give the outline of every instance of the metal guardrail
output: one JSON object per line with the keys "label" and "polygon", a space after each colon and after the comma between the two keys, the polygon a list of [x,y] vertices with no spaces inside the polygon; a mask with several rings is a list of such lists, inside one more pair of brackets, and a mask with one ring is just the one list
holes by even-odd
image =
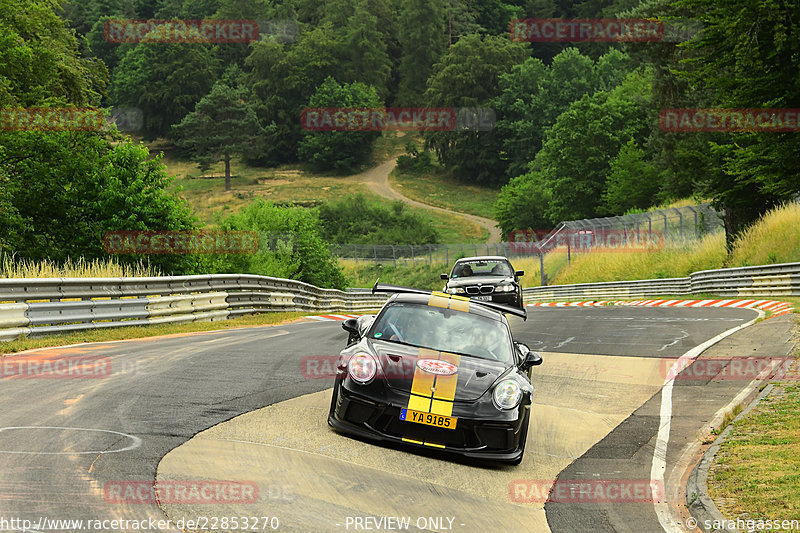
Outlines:
{"label": "metal guardrail", "polygon": [[342,312],[361,312],[381,307],[388,295],[325,289],[294,280],[251,275],[221,274],[215,275],[141,278],[62,278],[40,279],[0,279],[0,341],[101,328],[199,321],[215,321],[253,313],[275,311]]}
{"label": "metal guardrail", "polygon": [[[253,313],[275,311],[339,312],[362,312],[380,307],[388,297],[384,294],[373,294],[360,289],[345,291],[320,288],[300,281],[252,275],[220,274],[216,275],[143,278],[94,278],[0,279],[0,341],[101,328],[199,321],[214,321]],[[595,300],[651,297],[661,295],[713,294],[726,297],[775,297],[800,296],[800,263],[782,264],[701,271],[682,278],[594,283],[524,288],[525,301],[537,301],[578,298]]]}
{"label": "metal guardrail", "polygon": [[525,301],[541,301],[551,299],[583,298],[589,299],[641,298],[666,295],[712,294],[727,297],[777,297],[800,296],[800,262],[702,271],[693,273],[689,277],[681,278],[658,279],[534,287],[524,288],[523,293]]}

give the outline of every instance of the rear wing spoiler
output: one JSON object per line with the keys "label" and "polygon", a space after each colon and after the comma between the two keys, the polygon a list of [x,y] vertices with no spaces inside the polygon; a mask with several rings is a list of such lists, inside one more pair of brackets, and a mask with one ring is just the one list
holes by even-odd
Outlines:
{"label": "rear wing spoiler", "polygon": [[525,320],[527,319],[527,313],[525,309],[521,309],[503,304],[492,302],[482,301],[435,291],[431,291],[394,285],[388,284],[382,284],[377,281],[371,290],[372,294],[379,293],[398,293],[428,295],[435,295],[444,298],[467,301],[471,304],[479,305],[500,312],[514,315]]}

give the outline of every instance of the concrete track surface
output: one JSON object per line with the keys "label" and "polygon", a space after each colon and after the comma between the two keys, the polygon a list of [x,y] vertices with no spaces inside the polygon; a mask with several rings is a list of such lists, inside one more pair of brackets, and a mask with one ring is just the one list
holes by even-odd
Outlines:
{"label": "concrete track surface", "polygon": [[[311,379],[300,370],[304,356],[336,355],[347,339],[339,323],[305,320],[288,324],[50,349],[2,358],[4,365],[26,358],[99,357],[110,363],[110,373],[92,378],[38,379],[15,376],[0,378],[0,519],[30,519],[29,531],[86,531],[86,527],[56,527],[46,520],[194,520],[206,517],[204,524],[181,530],[243,531],[220,519],[227,517],[276,517],[278,522],[260,520],[251,530],[308,531],[662,531],[652,503],[582,504],[522,501],[514,489],[521,483],[548,489],[556,479],[649,479],[663,378],[670,362],[706,339],[756,318],[755,312],[746,309],[608,308],[530,308],[528,322],[512,319],[515,336],[543,354],[544,364],[534,369],[535,399],[524,462],[517,467],[470,463],[439,454],[376,445],[333,433],[326,425],[331,379]],[[676,393],[668,468],[679,464],[683,448],[696,442],[697,431],[747,383],[730,381],[705,402],[704,390],[713,380]],[[198,482],[221,479],[257,488],[256,499],[220,497],[198,501],[165,498],[164,488],[175,482]],[[764,322],[741,331],[770,331],[760,345],[762,352],[781,351],[791,315]],[[159,501],[117,500],[110,488],[132,483],[152,484],[157,479]],[[744,335],[727,349],[741,352],[749,341]],[[142,531],[180,531],[175,525],[165,529],[145,527]],[[408,518],[409,526],[391,520]]]}

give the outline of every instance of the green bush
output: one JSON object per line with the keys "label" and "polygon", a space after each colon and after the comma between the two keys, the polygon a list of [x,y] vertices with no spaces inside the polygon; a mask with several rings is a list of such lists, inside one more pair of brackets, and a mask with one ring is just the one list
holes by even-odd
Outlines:
{"label": "green bush", "polygon": [[379,202],[369,200],[361,194],[344,198],[340,201],[321,205],[319,209],[323,237],[331,242],[339,244],[434,244],[439,242],[439,235],[429,219],[409,211],[405,204],[398,201],[389,206]]}
{"label": "green bush", "polygon": [[259,235],[259,250],[254,254],[229,254],[210,257],[206,268],[211,272],[245,273],[293,279],[323,287],[343,289],[348,285],[341,268],[330,253],[330,245],[320,235],[320,222],[315,211],[296,207],[280,207],[260,199],[246,206],[241,212],[229,216],[221,222],[220,229],[227,230],[254,231]]}

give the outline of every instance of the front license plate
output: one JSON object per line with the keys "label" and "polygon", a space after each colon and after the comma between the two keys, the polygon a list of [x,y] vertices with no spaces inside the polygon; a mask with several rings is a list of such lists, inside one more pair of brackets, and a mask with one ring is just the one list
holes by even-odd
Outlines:
{"label": "front license plate", "polygon": [[474,296],[470,298],[481,301],[490,301],[492,300],[492,296],[484,295],[480,295],[478,296]]}
{"label": "front license plate", "polygon": [[455,429],[457,421],[457,418],[433,414],[431,413],[425,413],[407,409],[401,409],[400,415],[400,419],[404,421],[422,424],[447,429]]}

